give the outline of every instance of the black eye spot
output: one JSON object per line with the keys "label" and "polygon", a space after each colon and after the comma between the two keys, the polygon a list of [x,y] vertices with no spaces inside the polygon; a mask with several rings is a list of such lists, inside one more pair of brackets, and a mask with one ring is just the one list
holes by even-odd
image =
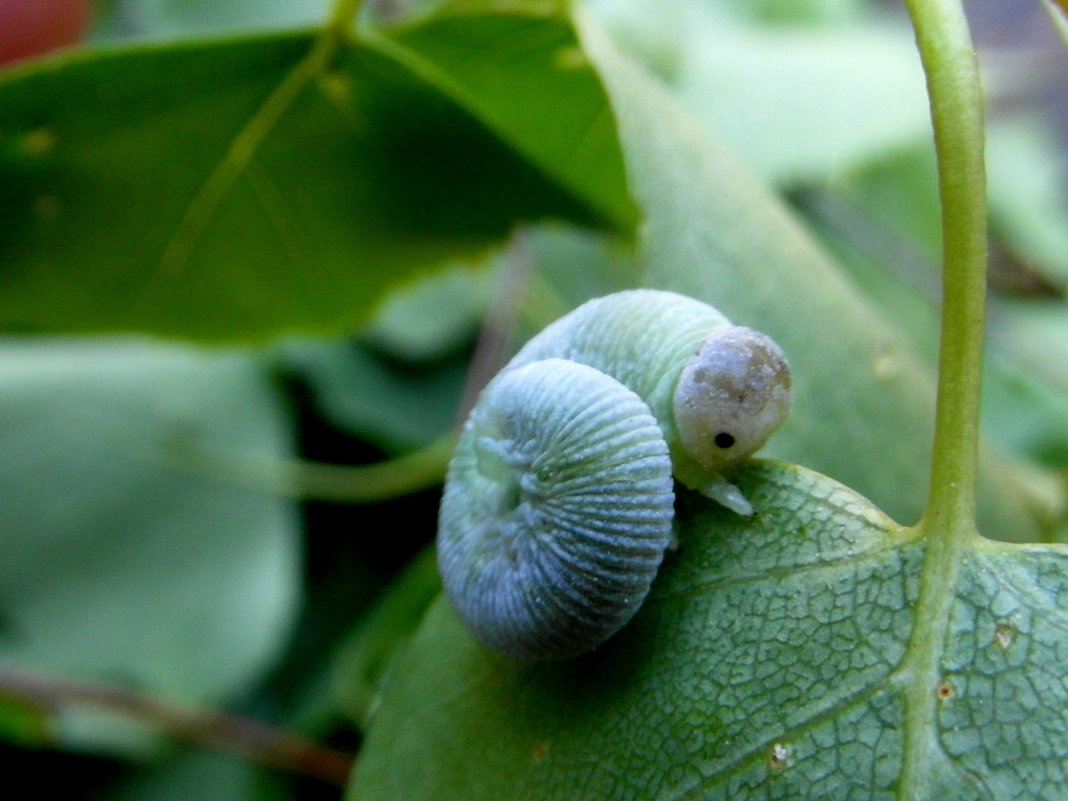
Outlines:
{"label": "black eye spot", "polygon": [[715,435],[714,441],[717,447],[724,449],[729,449],[735,444],[735,440],[734,436],[727,432],[721,432]]}

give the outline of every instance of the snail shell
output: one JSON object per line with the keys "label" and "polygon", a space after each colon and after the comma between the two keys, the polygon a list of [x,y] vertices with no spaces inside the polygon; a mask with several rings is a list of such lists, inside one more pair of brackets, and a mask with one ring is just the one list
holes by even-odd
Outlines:
{"label": "snail shell", "polygon": [[449,469],[439,517],[438,560],[447,596],[477,638],[490,648],[521,660],[565,659],[596,647],[624,625],[643,602],[672,537],[673,477],[745,515],[753,512],[746,500],[721,472],[759,449],[785,416],[790,402],[790,373],[783,353],[767,335],[732,324],[713,307],[674,293],[633,289],[588,302],[536,335],[484,390],[466,423]]}

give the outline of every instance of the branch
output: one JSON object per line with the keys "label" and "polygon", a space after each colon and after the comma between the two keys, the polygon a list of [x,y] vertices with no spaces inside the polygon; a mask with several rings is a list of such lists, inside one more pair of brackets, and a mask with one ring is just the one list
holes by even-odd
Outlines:
{"label": "branch", "polygon": [[258,721],[229,713],[192,709],[171,704],[150,696],[123,689],[43,676],[0,665],[0,702],[9,701],[35,708],[46,714],[57,715],[74,707],[98,709],[128,718],[177,740],[193,743],[202,747],[230,752],[271,768],[315,778],[336,785],[345,786],[353,765],[353,755],[327,748],[301,735],[279,729]]}

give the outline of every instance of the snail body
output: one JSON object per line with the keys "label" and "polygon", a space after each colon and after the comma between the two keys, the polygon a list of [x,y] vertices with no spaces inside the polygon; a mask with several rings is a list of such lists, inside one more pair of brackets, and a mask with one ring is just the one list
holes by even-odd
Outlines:
{"label": "snail body", "polygon": [[449,469],[439,517],[438,560],[447,596],[478,639],[490,648],[521,660],[564,659],[594,648],[622,627],[640,607],[672,540],[673,478],[744,515],[754,511],[722,473],[757,450],[785,417],[790,402],[790,373],[783,353],[767,335],[732,324],[712,306],[669,292],[633,289],[590,301],[551,325],[527,343],[484,390],[466,422]]}

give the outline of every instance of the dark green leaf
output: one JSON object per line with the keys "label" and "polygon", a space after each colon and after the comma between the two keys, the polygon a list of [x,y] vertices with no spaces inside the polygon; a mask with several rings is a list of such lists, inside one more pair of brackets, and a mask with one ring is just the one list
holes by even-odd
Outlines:
{"label": "dark green leaf", "polygon": [[394,581],[342,647],[333,667],[333,681],[342,709],[362,728],[366,728],[380,703],[383,681],[397,654],[414,634],[429,606],[440,593],[441,583],[438,575],[435,548],[429,547],[416,557]]}
{"label": "dark green leaf", "polygon": [[[140,329],[195,338],[260,337],[286,330],[342,330],[366,319],[389,287],[445,259],[481,252],[504,236],[516,221],[554,215],[590,220],[591,212],[625,221],[627,205],[612,127],[598,83],[576,48],[573,33],[558,17],[533,14],[477,21],[466,40],[457,24],[405,29],[404,35],[460,52],[521,42],[499,70],[480,70],[479,76],[497,86],[490,111],[457,92],[449,78],[379,39],[344,44],[327,56],[304,34],[83,55],[10,72],[0,83],[0,322],[7,328],[66,330]],[[554,86],[541,103],[528,103],[516,87]],[[566,191],[545,175],[565,176]]]}
{"label": "dark green leaf", "polygon": [[108,801],[186,801],[193,798],[209,798],[213,801],[284,801],[291,796],[285,792],[285,787],[279,780],[241,757],[217,752],[199,750],[180,754],[151,768],[141,767],[128,779],[119,783],[107,797]]}

